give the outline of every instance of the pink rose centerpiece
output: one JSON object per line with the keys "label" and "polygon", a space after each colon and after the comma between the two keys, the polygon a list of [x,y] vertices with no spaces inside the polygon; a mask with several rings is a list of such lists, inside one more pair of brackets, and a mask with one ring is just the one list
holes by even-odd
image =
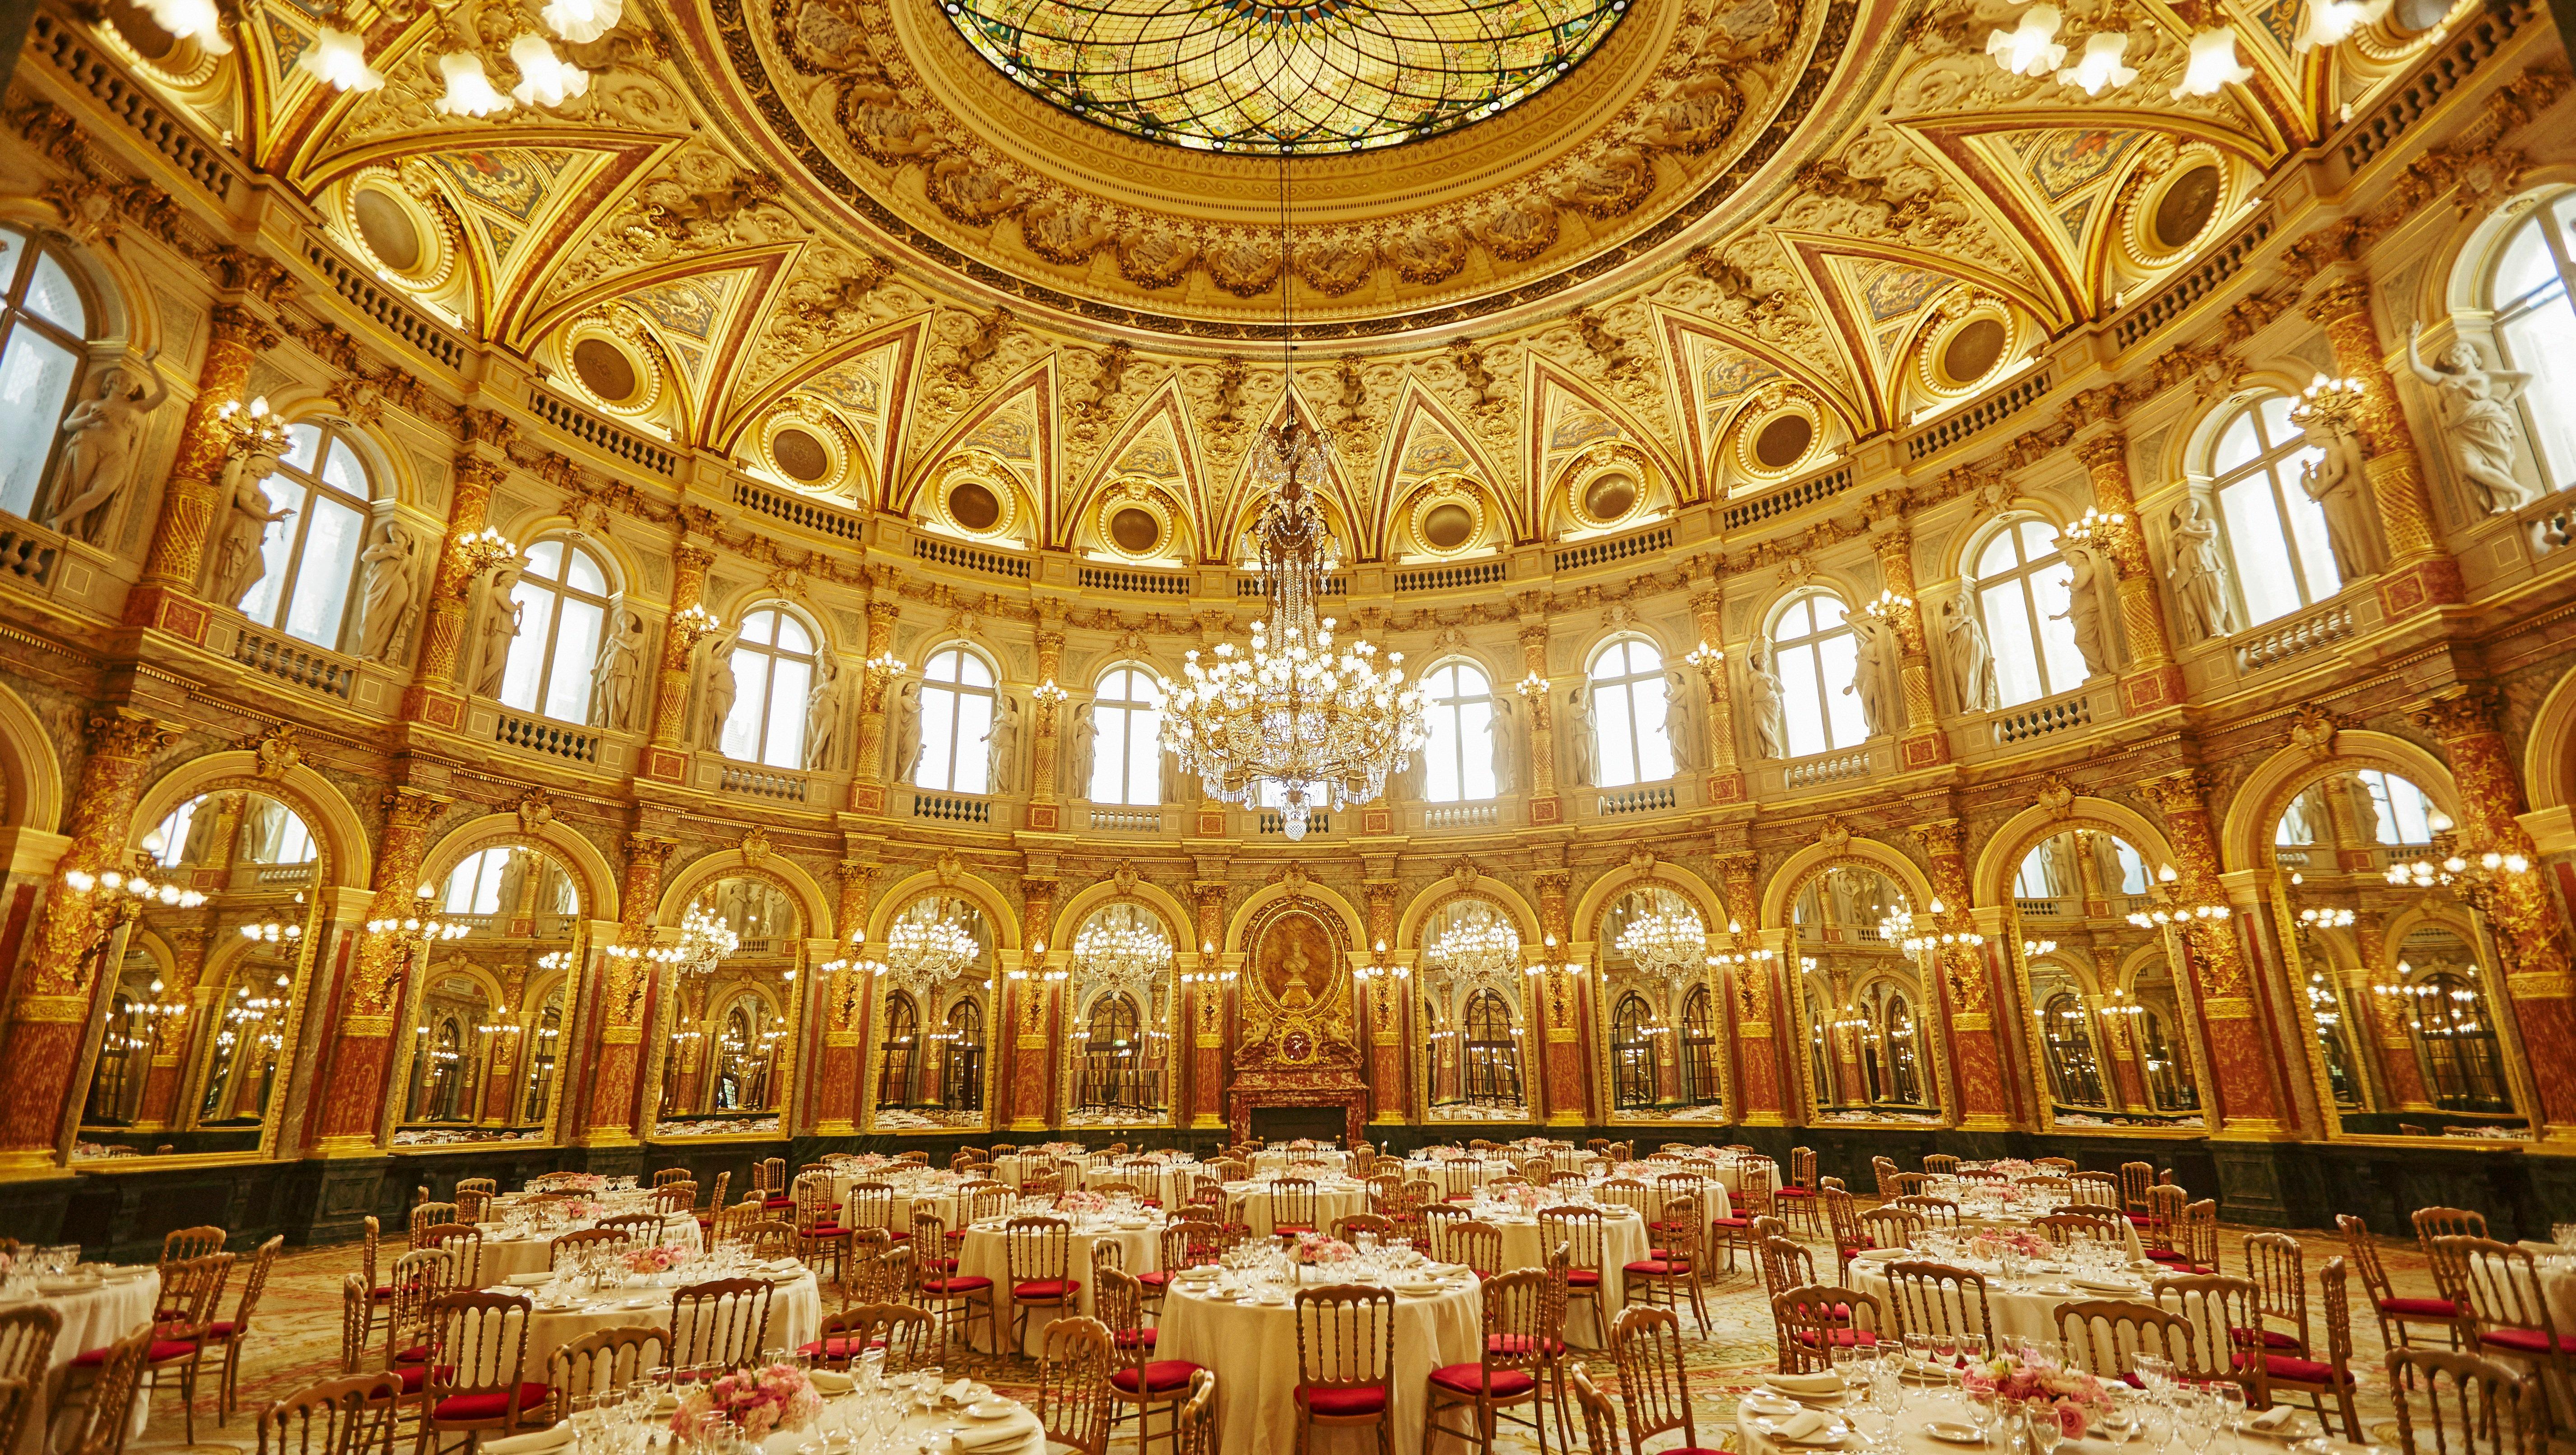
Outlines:
{"label": "pink rose centerpiece", "polygon": [[1301,1265],[1325,1265],[1342,1263],[1356,1257],[1358,1252],[1351,1245],[1326,1235],[1315,1233],[1299,1235],[1293,1261]]}
{"label": "pink rose centerpiece", "polygon": [[1973,1398],[1994,1401],[2000,1410],[2054,1418],[2064,1439],[2083,1439],[2092,1422],[2111,1410],[2111,1398],[2105,1386],[2092,1375],[2048,1360],[2017,1355],[2006,1355],[1969,1364],[1961,1373],[1963,1390]]}
{"label": "pink rose centerpiece", "polygon": [[774,1432],[799,1430],[813,1421],[823,1404],[806,1375],[783,1363],[736,1371],[690,1391],[673,1414],[670,1429],[683,1439],[701,1440],[736,1431],[740,1438],[755,1444]]}
{"label": "pink rose centerpiece", "polygon": [[1058,1211],[1082,1214],[1103,1214],[1109,1209],[1108,1200],[1101,1194],[1085,1190],[1075,1190],[1059,1193],[1054,1206]]}
{"label": "pink rose centerpiece", "polygon": [[1978,1232],[1969,1239],[1969,1249],[1972,1255],[1982,1259],[1995,1260],[2008,1250],[2023,1257],[2038,1258],[2050,1256],[2056,1249],[2043,1236],[2024,1230]]}
{"label": "pink rose centerpiece", "polygon": [[535,1181],[542,1184],[543,1191],[595,1194],[606,1191],[607,1181],[603,1175],[590,1173],[560,1172],[545,1175]]}
{"label": "pink rose centerpiece", "polygon": [[662,1245],[632,1249],[626,1254],[626,1265],[630,1273],[650,1275],[666,1272],[681,1265],[690,1255],[688,1250],[677,1245]]}
{"label": "pink rose centerpiece", "polygon": [[566,1217],[573,1220],[596,1220],[604,1211],[604,1205],[595,1199],[572,1199],[561,1204],[561,1210]]}

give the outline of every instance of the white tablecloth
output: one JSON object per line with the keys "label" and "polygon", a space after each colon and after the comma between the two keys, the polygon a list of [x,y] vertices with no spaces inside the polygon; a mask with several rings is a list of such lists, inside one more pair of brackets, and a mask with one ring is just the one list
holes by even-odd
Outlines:
{"label": "white tablecloth", "polygon": [[[474,1276],[482,1285],[502,1284],[515,1275],[548,1271],[553,1236],[512,1239],[486,1238],[481,1244],[479,1264]],[[660,1241],[661,1245],[676,1245],[695,1253],[702,1247],[701,1230],[694,1217],[685,1214],[665,1216]]]}
{"label": "white tablecloth", "polygon": [[[674,1287],[648,1286],[607,1290],[585,1305],[570,1310],[535,1310],[529,1322],[523,1379],[544,1383],[554,1350],[597,1329],[649,1325],[671,1330]],[[773,1288],[762,1349],[791,1351],[820,1337],[823,1311],[817,1278],[810,1270]],[[493,1291],[527,1296],[531,1290],[501,1287]]]}
{"label": "white tablecloth", "polygon": [[[0,1301],[0,1308],[16,1307],[36,1298],[62,1316],[62,1327],[49,1355],[48,1387],[38,1408],[29,1410],[9,1455],[42,1455],[43,1451],[68,1452],[77,1446],[87,1413],[85,1404],[61,1410],[62,1375],[79,1354],[108,1345],[139,1331],[152,1321],[161,1282],[157,1270],[147,1270],[136,1277],[101,1284],[96,1290],[58,1294],[40,1294],[31,1283],[23,1285],[25,1292]],[[151,1384],[147,1383],[137,1394],[127,1438],[140,1439],[148,1422]],[[225,1317],[229,1315],[243,1276],[239,1271],[226,1289]],[[49,1411],[55,1415],[51,1429],[46,1423]],[[212,1390],[210,1381],[201,1386],[201,1393]]]}
{"label": "white tablecloth", "polygon": [[[1602,1278],[1598,1318],[1590,1304],[1569,1302],[1566,1341],[1575,1348],[1608,1348],[1607,1327],[1624,1305],[1626,1296],[1625,1264],[1647,1258],[1650,1246],[1643,1219],[1632,1214],[1621,1217],[1604,1216],[1602,1230]],[[1544,1269],[1550,1250],[1543,1242],[1537,1219],[1509,1219],[1491,1214],[1481,1219],[1497,1226],[1502,1234],[1502,1271],[1529,1268]]]}
{"label": "white tablecloth", "polygon": [[[1498,1177],[1520,1175],[1517,1163],[1488,1158],[1460,1158],[1441,1160],[1416,1160],[1403,1163],[1402,1174],[1406,1181],[1427,1180],[1444,1196],[1460,1191],[1471,1191]],[[1463,1187],[1454,1182],[1450,1174],[1452,1167],[1462,1169]]]}
{"label": "white tablecloth", "polygon": [[[1983,1447],[1949,1444],[1922,1432],[1932,1422],[1968,1423],[1968,1405],[1958,1390],[1908,1386],[1889,1446],[1894,1455],[1998,1455],[2009,1443],[1998,1429]],[[1837,1448],[1849,1455],[1862,1449],[1857,1434],[1847,1434],[1839,1447],[1793,1446],[1773,1440],[1756,1427],[1757,1415],[1739,1406],[1736,1422],[1737,1448],[1744,1455],[1815,1455],[1817,1448]],[[2276,1455],[2290,1447],[2287,1441],[2220,1431],[2209,1446],[2209,1455]],[[2293,1436],[2315,1436],[2318,1432],[2317,1415],[2303,1409],[2291,1417]],[[1854,1398],[1847,1395],[1818,1405],[1820,1411],[1850,1421]],[[2327,1443],[2334,1455],[2367,1455],[2367,1447],[2332,1440]],[[1714,1449],[1723,1431],[1701,1424],[1696,1433],[1701,1446]],[[2111,1448],[2098,1442],[2081,1446],[2070,1443],[2060,1449],[2097,1451]],[[2149,1446],[2134,1442],[2117,1448],[2125,1452],[2144,1452]],[[2184,1449],[2187,1442],[2177,1437],[2170,1449]]]}
{"label": "white tablecloth", "polygon": [[1160,1164],[1151,1169],[1130,1169],[1104,1159],[1087,1170],[1083,1185],[1091,1189],[1110,1183],[1127,1183],[1134,1186],[1139,1197],[1153,1199],[1167,1209],[1187,1204],[1198,1176],[1215,1176],[1214,1170],[1205,1164],[1195,1163]]}
{"label": "white tablecloth", "polygon": [[1339,1175],[1347,1171],[1347,1154],[1337,1150],[1325,1149],[1292,1152],[1281,1148],[1270,1148],[1255,1154],[1252,1163],[1254,1172],[1285,1172],[1290,1161],[1321,1161],[1329,1174]]}
{"label": "white tablecloth", "polygon": [[[1259,1307],[1211,1300],[1174,1290],[1165,1301],[1155,1353],[1158,1358],[1187,1360],[1216,1371],[1222,1448],[1232,1451],[1290,1450],[1295,1423],[1294,1391],[1299,1379],[1297,1329],[1293,1305]],[[1392,1438],[1397,1455],[1419,1455],[1428,1375],[1433,1368],[1478,1360],[1482,1297],[1474,1284],[1465,1288],[1419,1298],[1398,1296],[1394,1313]],[[1366,1428],[1316,1429],[1317,1451],[1375,1451],[1375,1439]]]}
{"label": "white tablecloth", "polygon": [[[1066,1277],[1081,1282],[1077,1305],[1072,1310],[1032,1308],[1020,1352],[1033,1359],[1042,1353],[1046,1326],[1066,1312],[1093,1315],[1096,1284],[1091,1272],[1093,1244],[1104,1239],[1114,1239],[1122,1248],[1123,1270],[1132,1276],[1160,1269],[1161,1227],[1157,1225],[1139,1230],[1104,1227],[1086,1232],[1077,1227],[1068,1239]],[[970,1228],[959,1249],[959,1275],[991,1279],[996,1291],[995,1320],[1005,1328],[1016,1315],[1011,1305],[1006,1236],[1000,1228]],[[985,1337],[980,1320],[976,1325],[977,1348],[993,1353],[993,1341]]]}
{"label": "white tablecloth", "polygon": [[[1314,1191],[1315,1231],[1328,1233],[1337,1218],[1369,1211],[1367,1189],[1362,1183],[1319,1183]],[[1269,1237],[1274,1225],[1271,1184],[1256,1182],[1226,1184],[1225,1191],[1229,1206],[1241,1205],[1241,1217],[1257,1236]]]}
{"label": "white tablecloth", "polygon": [[[1974,1264],[1963,1265],[1985,1276],[1988,1313],[1994,1327],[1986,1331],[1990,1338],[2054,1340],[2060,1337],[2054,1311],[2062,1303],[2125,1298],[2142,1302],[2153,1301],[2143,1277],[2129,1291],[2079,1288],[2067,1281],[2069,1274],[2044,1272],[2014,1280]],[[1852,1288],[1877,1296],[1893,1317],[1892,1285],[1885,1268],[1888,1262],[1907,1260],[1859,1258],[1851,1264]]]}
{"label": "white tablecloth", "polygon": [[1026,1155],[1014,1153],[994,1159],[995,1177],[1013,1187],[1019,1187],[1027,1176],[1056,1172],[1058,1162],[1071,1161],[1079,1163],[1079,1170],[1086,1176],[1097,1160],[1093,1154],[1080,1154],[1062,1158],[1050,1156]]}

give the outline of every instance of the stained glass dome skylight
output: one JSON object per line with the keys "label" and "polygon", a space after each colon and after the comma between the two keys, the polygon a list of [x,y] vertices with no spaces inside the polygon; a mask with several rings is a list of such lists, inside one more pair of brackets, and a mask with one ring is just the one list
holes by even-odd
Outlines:
{"label": "stained glass dome skylight", "polygon": [[1230,0],[942,0],[951,21],[988,60],[1026,90],[1100,124],[1155,141],[1211,151],[1326,153],[1389,145],[1430,136],[1497,114],[1540,90],[1579,62],[1606,37],[1630,0]]}

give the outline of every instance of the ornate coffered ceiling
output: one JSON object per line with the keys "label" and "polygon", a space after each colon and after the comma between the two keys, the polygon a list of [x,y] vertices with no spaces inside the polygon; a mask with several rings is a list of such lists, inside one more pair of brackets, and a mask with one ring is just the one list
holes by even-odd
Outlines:
{"label": "ornate coffered ceiling", "polygon": [[[569,43],[532,0],[384,14],[303,0],[245,0],[232,54],[207,55],[118,2],[94,26],[152,88],[311,202],[324,226],[392,283],[603,413],[731,456],[780,485],[942,519],[951,475],[979,471],[1005,541],[1067,543],[1139,559],[1222,558],[1240,502],[1243,444],[1277,408],[1280,289],[1291,290],[1305,348],[1296,385],[1341,445],[1340,521],[1361,556],[1459,556],[1518,541],[1619,528],[1670,504],[1794,477],[1851,442],[2004,385],[2049,340],[2106,315],[2234,230],[2284,163],[2430,41],[2385,19],[2337,48],[2295,49],[2298,0],[2068,0],[2051,56],[2015,75],[1988,50],[2025,12],[2000,0],[1637,0],[1564,72],[1496,114],[1417,141],[1295,161],[1291,256],[1276,250],[1278,162],[1156,141],[1082,118],[1002,72],[929,0],[638,0],[590,40]],[[467,56],[506,86],[520,43],[543,31],[587,74],[585,91],[467,115],[449,72]],[[295,64],[327,25],[360,31],[382,89],[335,91]],[[2203,96],[2180,87],[2194,32],[2231,24],[2246,76]],[[1102,501],[1162,514],[1147,552],[1112,550]],[[2126,37],[2106,77],[2077,70],[2104,37]]]}

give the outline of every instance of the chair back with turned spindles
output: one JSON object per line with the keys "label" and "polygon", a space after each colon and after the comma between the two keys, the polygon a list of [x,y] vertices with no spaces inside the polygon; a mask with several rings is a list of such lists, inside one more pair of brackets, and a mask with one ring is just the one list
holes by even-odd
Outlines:
{"label": "chair back with turned spindles", "polygon": [[2400,1441],[2407,1455],[2539,1455],[2546,1449],[2549,1418],[2542,1386],[2510,1365],[2473,1354],[2443,1350],[2400,1348],[2388,1351],[2386,1362],[2390,1386],[2407,1394],[2393,1400]]}
{"label": "chair back with turned spindles", "polygon": [[49,1356],[61,1330],[62,1320],[58,1310],[41,1303],[29,1303],[0,1313],[0,1450],[14,1449],[19,1432],[31,1413],[42,1419],[50,1371]]}
{"label": "chair back with turned spindles", "polygon": [[1100,1320],[1084,1315],[1057,1319],[1046,1328],[1037,1389],[1037,1412],[1045,1440],[1085,1455],[1105,1455],[1115,1408],[1110,1380],[1115,1366],[1111,1331]]}
{"label": "chair back with turned spindles", "polygon": [[402,1414],[402,1379],[397,1374],[378,1372],[325,1380],[290,1392],[266,1407],[258,1416],[257,1455],[392,1455],[396,1430]]}
{"label": "chair back with turned spindles", "polygon": [[1622,1310],[1612,1327],[1610,1340],[1626,1414],[1630,1450],[1644,1450],[1647,1441],[1668,1431],[1682,1431],[1681,1449],[1699,1448],[1694,1415],[1687,1387],[1679,1322],[1675,1313],[1665,1308],[1633,1307]]}

